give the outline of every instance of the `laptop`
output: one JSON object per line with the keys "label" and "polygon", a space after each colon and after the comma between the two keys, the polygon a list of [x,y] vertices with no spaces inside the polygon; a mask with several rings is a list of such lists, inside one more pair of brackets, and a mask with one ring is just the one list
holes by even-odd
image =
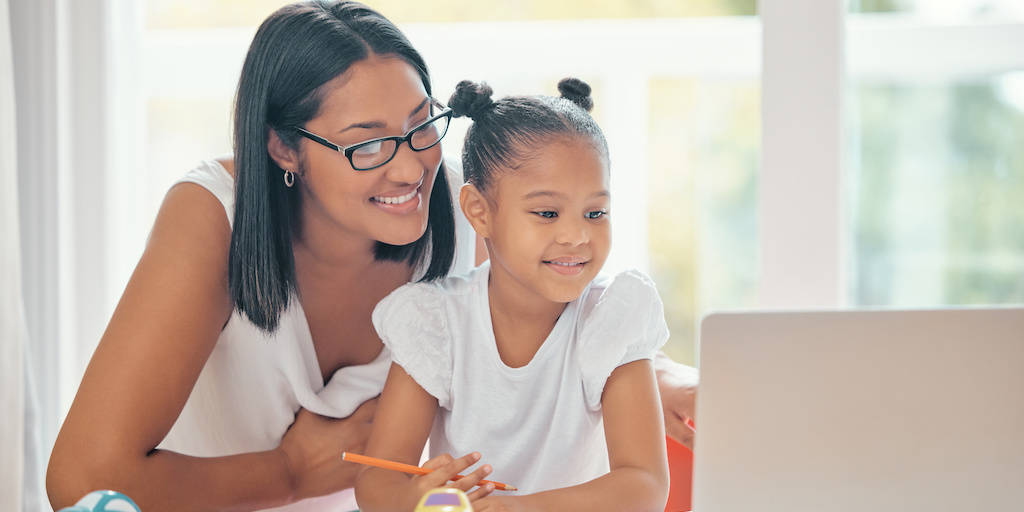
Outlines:
{"label": "laptop", "polygon": [[700,385],[696,413],[698,430],[694,452],[693,505],[694,512],[741,512],[1024,511],[1024,308],[931,310],[886,310],[735,312],[709,314],[702,322],[700,338]]}

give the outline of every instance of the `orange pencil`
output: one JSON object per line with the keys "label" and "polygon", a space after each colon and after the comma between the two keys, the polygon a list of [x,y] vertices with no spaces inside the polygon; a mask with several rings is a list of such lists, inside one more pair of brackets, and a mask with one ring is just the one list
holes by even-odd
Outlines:
{"label": "orange pencil", "polygon": [[[431,473],[433,470],[407,464],[366,456],[343,451],[342,456],[343,460],[366,465],[413,474],[424,475]],[[517,491],[518,489],[507,484],[485,480],[481,480],[479,485],[483,485],[487,483],[493,483],[496,490]],[[456,475],[451,480],[458,480],[464,477],[463,475]]]}

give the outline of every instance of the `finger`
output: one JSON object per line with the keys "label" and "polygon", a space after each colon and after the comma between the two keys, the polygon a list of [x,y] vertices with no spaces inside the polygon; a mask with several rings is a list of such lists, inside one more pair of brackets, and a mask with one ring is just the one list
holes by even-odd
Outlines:
{"label": "finger", "polygon": [[670,418],[666,416],[666,433],[674,440],[692,450],[694,441],[695,430],[682,419],[672,414]]}
{"label": "finger", "polygon": [[448,463],[438,468],[438,470],[449,473],[449,478],[462,472],[480,460],[481,456],[480,452],[472,452]]}
{"label": "finger", "polygon": [[438,469],[441,467],[454,461],[454,457],[446,453],[433,458],[425,462],[421,467],[428,469]]}
{"label": "finger", "polygon": [[[452,486],[457,487],[468,493],[473,488],[480,485],[481,480],[482,480],[494,470],[490,465],[486,464],[471,473],[453,482]],[[483,485],[489,485],[493,487],[493,483],[488,483]]]}
{"label": "finger", "polygon": [[489,482],[489,483],[479,487],[471,492],[466,492],[467,496],[471,502],[478,500],[491,494],[495,490],[494,484]]}
{"label": "finger", "polygon": [[[432,472],[429,476],[435,475],[441,479],[437,485],[445,485],[446,482],[453,481],[450,486],[458,488],[463,491],[467,491],[478,484],[480,479],[491,471],[490,466],[486,465],[480,468],[466,476],[459,476],[471,466],[480,460],[481,456],[477,451],[471,453],[440,466]],[[480,471],[485,468],[487,471]]]}

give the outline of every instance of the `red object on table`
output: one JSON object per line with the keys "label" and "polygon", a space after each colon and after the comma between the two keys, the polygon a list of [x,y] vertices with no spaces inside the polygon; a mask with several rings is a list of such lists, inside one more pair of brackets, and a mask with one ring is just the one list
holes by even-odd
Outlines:
{"label": "red object on table", "polygon": [[666,437],[668,459],[670,478],[670,490],[665,512],[672,512],[691,511],[692,472],[693,456],[692,451],[669,437]]}

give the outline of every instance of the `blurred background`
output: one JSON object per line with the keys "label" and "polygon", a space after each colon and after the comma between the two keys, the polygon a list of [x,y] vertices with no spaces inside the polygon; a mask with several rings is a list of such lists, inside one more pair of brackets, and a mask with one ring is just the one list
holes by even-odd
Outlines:
{"label": "blurred background", "polygon": [[[666,351],[677,360],[695,364],[695,339],[700,317],[708,310],[754,306],[758,275],[757,191],[760,150],[760,40],[755,0],[663,1],[524,0],[503,2],[370,0],[366,2],[400,24],[425,55],[434,77],[436,96],[445,101],[460,79],[487,80],[497,94],[557,94],[555,83],[564,76],[579,76],[594,86],[595,116],[613,141],[612,169],[616,179],[614,217],[627,217],[615,229],[615,253],[608,270],[632,265],[653,274],[665,301],[673,340]],[[1024,69],[987,74],[956,66],[990,47],[957,47],[965,27],[1023,21],[1021,2],[974,0],[941,1],[865,0],[849,5],[846,193],[847,306],[914,306],[1024,302],[1024,197]],[[247,42],[262,18],[285,2],[273,0],[151,0],[145,3],[141,30],[140,120],[145,166],[130,170],[147,174],[135,235],[115,252],[134,256],[168,185],[199,159],[230,151],[230,115],[233,89]],[[882,31],[891,45],[914,45],[936,56],[961,51],[968,56],[949,56],[946,69],[913,70],[913,62],[899,63],[899,47],[879,52],[865,47]],[[448,155],[459,156],[465,125],[459,120],[443,144]]]}
{"label": "blurred background", "polygon": [[[607,134],[612,151],[614,246],[606,271],[635,266],[653,275],[664,301],[672,338],[664,350],[678,362],[698,364],[699,319],[711,310],[764,307],[758,293],[767,276],[761,263],[763,217],[786,206],[761,203],[763,120],[762,70],[767,66],[759,7],[755,0],[571,0],[435,1],[366,0],[404,29],[431,67],[435,96],[445,101],[461,79],[487,80],[499,95],[556,93],[555,84],[565,76],[579,76],[594,87],[595,117]],[[20,153],[19,187],[24,300],[42,417],[43,445],[50,446],[92,352],[143,249],[149,229],[167,188],[200,160],[230,153],[232,97],[246,48],[261,20],[286,2],[274,0],[10,0],[18,91],[18,132],[30,135],[29,149]],[[915,307],[1024,303],[1024,51],[1024,4],[1016,0],[854,0],[844,3],[840,52],[827,55],[824,63],[842,70],[842,89],[834,103],[841,113],[838,218],[829,235],[839,252],[836,299],[801,307]],[[446,154],[458,158],[467,122],[457,119],[443,144]],[[834,192],[812,183],[787,191],[795,197],[834,197]],[[823,21],[787,2],[795,20],[812,25]],[[807,251],[802,241],[783,248],[798,259]],[[805,147],[815,148],[823,142],[810,137]]]}

